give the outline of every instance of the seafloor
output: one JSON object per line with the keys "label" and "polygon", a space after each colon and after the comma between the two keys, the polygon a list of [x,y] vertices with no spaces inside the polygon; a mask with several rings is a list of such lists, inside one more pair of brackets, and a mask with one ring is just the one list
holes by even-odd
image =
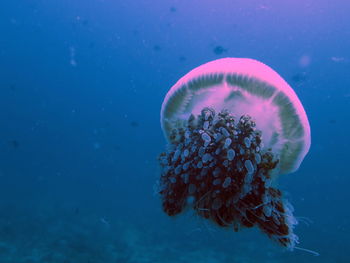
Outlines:
{"label": "seafloor", "polygon": [[111,262],[140,263],[146,262],[159,263],[173,262],[182,263],[192,262],[215,263],[251,263],[256,262],[263,263],[292,262],[320,262],[326,258],[318,257],[299,251],[290,252],[286,251],[255,230],[247,230],[237,233],[219,230],[203,220],[193,216],[190,212],[176,219],[167,217],[158,210],[159,216],[157,221],[146,215],[143,219],[141,215],[136,217],[113,215],[106,217],[97,216],[91,211],[77,208],[67,209],[52,207],[50,209],[29,213],[30,206],[26,212],[19,208],[17,212],[14,206],[8,206],[1,210],[8,213],[0,218],[0,263],[47,263],[51,262],[60,263],[107,263]]}

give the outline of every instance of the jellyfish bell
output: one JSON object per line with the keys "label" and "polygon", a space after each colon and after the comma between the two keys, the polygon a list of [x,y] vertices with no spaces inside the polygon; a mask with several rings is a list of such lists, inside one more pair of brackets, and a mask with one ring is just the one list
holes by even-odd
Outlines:
{"label": "jellyfish bell", "polygon": [[[160,193],[164,211],[171,216],[181,213],[189,205],[201,216],[214,222],[223,227],[233,227],[236,231],[241,227],[257,226],[271,238],[288,248],[293,249],[298,241],[293,229],[296,223],[291,206],[283,197],[282,192],[273,186],[278,175],[296,171],[310,148],[310,127],[304,108],[294,91],[276,72],[266,65],[253,59],[239,58],[224,58],[207,63],[192,70],[178,81],[168,92],[162,105],[161,114],[161,126],[169,144],[168,150],[160,155],[160,163],[162,168]],[[189,196],[194,200],[190,203],[186,202]]]}
{"label": "jellyfish bell", "polygon": [[192,70],[178,81],[167,94],[162,105],[161,114],[161,123],[165,136],[169,139],[171,130],[184,124],[191,114],[198,115],[204,107],[210,107],[218,112],[225,109],[237,116],[248,115],[254,119],[257,129],[261,130],[265,148],[272,148],[273,152],[279,154],[280,158],[278,174],[284,174],[293,172],[297,170],[308,151],[311,143],[309,122],[302,104],[293,90],[275,71],[266,65],[256,60],[244,58],[224,58],[207,63]]}

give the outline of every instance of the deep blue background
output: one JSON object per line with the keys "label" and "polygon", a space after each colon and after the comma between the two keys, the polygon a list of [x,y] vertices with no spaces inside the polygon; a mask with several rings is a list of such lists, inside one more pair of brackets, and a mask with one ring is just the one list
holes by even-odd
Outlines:
{"label": "deep blue background", "polygon": [[[349,262],[348,250],[350,246],[349,178],[350,62],[350,0],[287,0],[281,1],[205,0],[137,0],[133,1],[107,0],[27,0],[11,0],[0,3],[0,263],[39,262],[295,262]],[[308,226],[302,223],[295,229],[301,240],[300,247],[310,248],[321,254],[318,258],[300,251],[286,252],[255,230],[247,230],[240,233],[219,230],[194,216],[190,213],[177,219],[168,218],[161,210],[159,198],[153,194],[153,186],[159,175],[157,156],[166,147],[159,121],[161,103],[168,89],[182,76],[194,67],[219,57],[248,57],[257,59],[269,65],[282,75],[295,89],[303,104],[310,120],[312,135],[312,148],[298,171],[280,179],[281,188],[285,190],[295,209],[296,216],[309,218],[313,223]],[[226,50],[220,55],[212,51],[220,45]]]}

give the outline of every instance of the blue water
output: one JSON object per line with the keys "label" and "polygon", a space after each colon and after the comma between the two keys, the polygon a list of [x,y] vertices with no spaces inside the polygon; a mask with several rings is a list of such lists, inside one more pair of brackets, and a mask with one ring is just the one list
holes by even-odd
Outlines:
{"label": "blue water", "polygon": [[[348,251],[350,247],[349,177],[350,63],[350,0],[287,0],[281,1],[211,0],[137,0],[133,1],[107,0],[27,0],[11,0],[0,3],[0,263],[23,263],[196,262],[339,262],[350,262]],[[224,231],[190,213],[172,219],[162,212],[159,196],[153,194],[153,186],[160,174],[157,157],[164,149],[166,143],[160,127],[159,117],[161,104],[169,88],[182,76],[194,67],[220,57],[248,57],[260,60],[278,71],[293,87],[301,100],[309,117],[312,134],[312,145],[309,153],[297,172],[280,178],[280,185],[295,208],[295,215],[302,220],[295,230],[300,239],[299,246],[319,252],[318,258],[302,251],[287,252],[256,229],[248,229],[236,233],[230,230]]]}

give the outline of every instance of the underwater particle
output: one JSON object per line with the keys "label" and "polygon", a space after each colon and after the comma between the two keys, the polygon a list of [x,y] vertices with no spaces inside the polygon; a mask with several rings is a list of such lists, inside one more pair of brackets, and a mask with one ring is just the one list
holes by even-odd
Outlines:
{"label": "underwater particle", "polygon": [[182,62],[186,61],[186,57],[184,56],[180,56],[179,59],[180,62]]}
{"label": "underwater particle", "polygon": [[300,57],[298,63],[299,61],[299,66],[303,68],[308,67],[311,63],[311,56],[310,56],[306,54],[305,54]]}
{"label": "underwater particle", "polygon": [[117,151],[121,150],[121,147],[118,145],[114,145],[113,148],[116,152]]}
{"label": "underwater particle", "polygon": [[76,214],[79,214],[80,212],[80,208],[78,207],[77,206],[74,210],[75,215]]}
{"label": "underwater particle", "polygon": [[76,51],[75,47],[71,46],[69,47],[70,61],[70,65],[74,67],[78,66],[77,65],[76,56]]}
{"label": "underwater particle", "polygon": [[102,217],[100,218],[100,222],[104,225],[109,228],[111,226],[110,223],[106,218]]}
{"label": "underwater particle", "polygon": [[17,149],[19,146],[20,145],[18,141],[16,140],[11,140],[10,143],[11,144],[13,148]]}
{"label": "underwater particle", "polygon": [[157,51],[161,51],[162,48],[158,45],[154,45],[153,48],[153,50],[159,52]]}
{"label": "underwater particle", "polygon": [[101,143],[97,142],[94,142],[93,144],[93,148],[96,150],[100,149],[101,147]]}
{"label": "underwater particle", "polygon": [[139,127],[139,123],[136,121],[131,121],[130,124],[131,127]]}
{"label": "underwater particle", "polygon": [[174,7],[170,7],[169,11],[170,9],[170,12],[174,12],[173,13],[177,11],[178,10]]}
{"label": "underwater particle", "polygon": [[308,77],[306,73],[307,72],[301,72],[294,74],[291,78],[291,79],[294,83],[299,84],[304,82],[309,79],[308,78]]}
{"label": "underwater particle", "polygon": [[[197,215],[213,222],[222,227],[232,227],[237,231],[241,228],[258,227],[271,238],[292,251],[297,243],[297,238],[293,231],[296,222],[292,209],[280,190],[274,187],[277,175],[292,173],[298,169],[311,145],[310,127],[304,108],[292,88],[273,70],[264,64],[252,59],[225,58],[213,61],[196,68],[178,81],[167,94],[163,102],[161,113],[161,125],[170,150],[164,153],[169,163],[165,165],[160,162],[162,168],[159,191],[162,201],[163,210],[170,216],[182,213],[188,205],[186,201],[190,194],[193,198],[192,207]],[[183,144],[192,154],[188,159],[191,163],[186,171],[187,183],[184,183],[183,170],[177,176],[175,171],[180,162],[183,168],[183,161],[173,158],[179,148],[184,149]],[[169,183],[170,178],[175,176],[182,178],[174,183]],[[191,132],[185,135],[186,129]]]}
{"label": "underwater particle", "polygon": [[333,62],[337,62],[337,63],[346,61],[347,60],[343,57],[339,57],[333,56],[330,58]]}
{"label": "underwater particle", "polygon": [[226,52],[227,52],[227,49],[226,49],[221,46],[216,46],[215,48],[214,46],[213,52],[217,55],[221,55]]}

